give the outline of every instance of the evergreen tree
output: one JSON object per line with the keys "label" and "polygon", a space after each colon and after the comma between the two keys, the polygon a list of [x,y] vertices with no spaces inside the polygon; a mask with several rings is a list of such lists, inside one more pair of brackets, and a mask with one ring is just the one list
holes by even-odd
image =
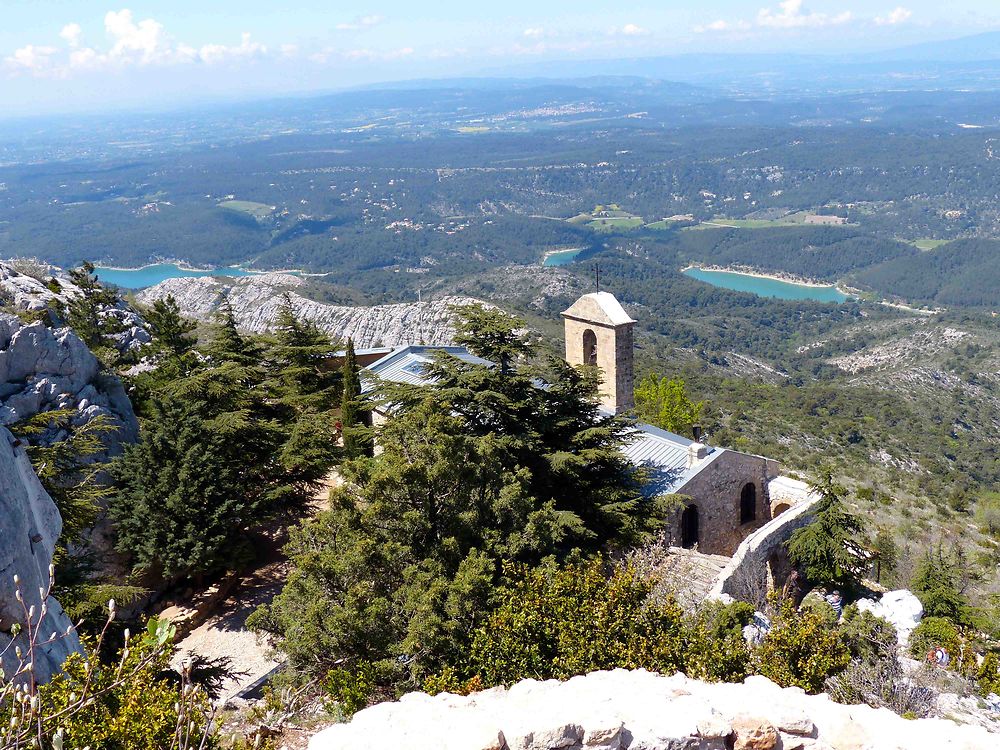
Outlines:
{"label": "evergreen tree", "polygon": [[959,625],[969,624],[972,611],[963,591],[962,578],[966,564],[960,548],[956,547],[955,554],[949,555],[940,543],[931,547],[920,561],[909,586],[923,604],[925,616],[945,618]]}
{"label": "evergreen tree", "polygon": [[862,522],[844,507],[844,488],[834,484],[831,476],[827,475],[814,489],[822,495],[816,507],[815,518],[809,525],[794,532],[788,543],[788,550],[791,560],[802,572],[810,583],[817,585],[831,585],[849,589],[856,587],[859,583],[867,563]]}
{"label": "evergreen tree", "polygon": [[297,410],[309,409],[318,411],[331,410],[337,403],[341,386],[340,374],[328,364],[337,353],[337,346],[310,321],[302,321],[295,313],[290,298],[286,293],[275,326],[274,340],[269,353],[270,364],[276,380],[278,392],[284,403]]}
{"label": "evergreen tree", "polygon": [[353,340],[349,338],[347,342],[341,376],[342,384],[340,418],[343,440],[344,457],[349,458],[356,458],[366,451],[365,429],[362,423],[361,384]]}
{"label": "evergreen tree", "polygon": [[195,338],[190,335],[197,327],[196,323],[185,319],[180,313],[180,309],[175,299],[171,294],[165,299],[155,300],[152,306],[144,310],[144,317],[151,330],[154,345],[160,350],[175,358],[180,358],[191,350],[196,342]]}
{"label": "evergreen tree", "polygon": [[[295,569],[280,597],[254,615],[253,626],[276,635],[294,664],[309,671],[323,670],[339,657],[351,665],[372,662],[382,684],[418,685],[423,677],[460,658],[470,634],[488,609],[490,593],[505,559],[534,564],[547,557],[566,560],[644,539],[662,524],[663,505],[641,497],[633,468],[619,451],[629,429],[623,421],[598,413],[596,380],[589,371],[553,361],[541,371],[511,357],[509,371],[440,354],[428,370],[434,384],[428,387],[385,387],[382,397],[394,403],[393,417],[379,432],[380,455],[347,461],[342,468],[347,484],[332,495],[333,509],[297,531],[288,550]],[[479,320],[490,324],[487,339],[515,342],[505,349],[531,353],[530,347],[508,318],[506,334],[492,327],[499,319],[493,315],[463,320],[469,335],[474,337]],[[484,353],[491,344],[475,348]]]}
{"label": "evergreen tree", "polygon": [[113,316],[102,314],[107,310],[117,306],[118,300],[116,292],[101,285],[95,274],[95,266],[89,262],[84,262],[80,268],[68,271],[71,281],[79,288],[80,294],[71,298],[66,306],[65,313],[67,323],[88,347],[103,360],[113,359],[105,338],[123,330],[122,326]]}
{"label": "evergreen tree", "polygon": [[111,466],[117,489],[111,505],[111,512],[116,523],[119,549],[129,554],[138,569],[154,571],[169,579],[212,572],[232,563],[247,531],[263,519],[266,509],[266,495],[256,484],[256,477],[246,475],[244,464],[234,462],[232,447],[225,436],[216,431],[190,406],[174,401],[155,403],[153,417],[145,424],[139,443],[126,447],[124,455]]}
{"label": "evergreen tree", "polygon": [[519,359],[529,356],[534,351],[523,330],[524,321],[495,308],[478,305],[452,306],[451,311],[458,318],[454,340],[459,346],[464,346],[477,356],[498,364],[502,375],[508,374],[513,363]]}

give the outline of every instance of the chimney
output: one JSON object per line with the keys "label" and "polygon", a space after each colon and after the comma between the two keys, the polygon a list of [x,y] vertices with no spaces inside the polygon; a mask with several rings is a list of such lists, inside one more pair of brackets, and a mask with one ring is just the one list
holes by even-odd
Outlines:
{"label": "chimney", "polygon": [[694,442],[697,443],[701,443],[702,429],[700,425],[694,425],[692,429]]}
{"label": "chimney", "polygon": [[688,446],[687,468],[692,468],[696,465],[708,455],[709,449],[705,444],[698,442],[693,442]]}

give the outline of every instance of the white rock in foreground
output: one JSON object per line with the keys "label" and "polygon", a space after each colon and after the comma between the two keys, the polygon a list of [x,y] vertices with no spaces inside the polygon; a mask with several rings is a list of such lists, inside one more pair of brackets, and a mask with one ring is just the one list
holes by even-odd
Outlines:
{"label": "white rock in foreground", "polygon": [[923,606],[919,599],[911,592],[907,590],[897,590],[884,593],[878,602],[868,599],[862,599],[857,602],[859,610],[866,611],[891,623],[897,631],[897,637],[900,645],[906,645],[912,632],[920,622],[923,615]]}
{"label": "white rock in foreground", "polygon": [[826,695],[810,696],[795,688],[783,689],[763,677],[750,677],[743,684],[706,683],[679,675],[665,676],[640,670],[595,672],[563,682],[526,680],[507,689],[497,688],[468,696],[408,694],[396,702],[379,704],[356,714],[350,723],[333,726],[317,734],[310,742],[309,750],[551,750],[557,748],[596,750],[724,750],[769,750],[773,748],[829,750],[978,750],[998,746],[998,736],[978,727],[960,726],[942,719],[906,720],[885,709],[835,704]]}
{"label": "white rock in foreground", "polygon": [[268,330],[273,326],[283,303],[283,295],[287,293],[296,314],[303,319],[311,321],[331,336],[345,340],[350,336],[358,348],[391,347],[407,344],[445,345],[453,343],[454,330],[449,305],[476,303],[474,299],[467,297],[450,297],[431,301],[357,307],[326,304],[307,299],[293,290],[306,284],[302,278],[288,274],[269,273],[231,279],[223,277],[187,277],[170,279],[137,293],[137,299],[143,304],[150,305],[157,300],[173,295],[184,315],[201,320],[209,320],[225,299],[231,307],[238,325],[242,330],[258,333]]}

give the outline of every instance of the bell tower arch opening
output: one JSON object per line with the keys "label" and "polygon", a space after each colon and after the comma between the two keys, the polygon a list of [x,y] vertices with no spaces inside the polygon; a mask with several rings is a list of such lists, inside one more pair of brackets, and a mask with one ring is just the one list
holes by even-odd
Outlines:
{"label": "bell tower arch opening", "polygon": [[590,365],[598,365],[597,341],[597,337],[593,330],[588,328],[584,331],[582,341],[583,351],[582,360],[583,364]]}
{"label": "bell tower arch opening", "polygon": [[572,365],[592,365],[600,368],[602,376],[600,391],[601,407],[616,414],[634,408],[633,339],[633,329],[635,322],[625,311],[614,295],[607,292],[595,292],[581,297],[563,313],[565,333],[566,361]]}

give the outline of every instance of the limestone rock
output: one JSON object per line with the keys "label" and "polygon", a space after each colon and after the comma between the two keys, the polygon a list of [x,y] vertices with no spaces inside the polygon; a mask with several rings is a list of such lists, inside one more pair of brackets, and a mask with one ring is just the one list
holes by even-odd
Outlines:
{"label": "limestone rock", "polygon": [[795,688],[783,689],[758,675],[738,684],[706,683],[679,675],[666,676],[639,670],[614,670],[575,677],[565,682],[526,680],[507,689],[497,688],[468,696],[411,694],[394,703],[384,703],[357,713],[350,722],[325,729],[311,739],[309,750],[344,750],[362,747],[371,750],[481,750],[496,738],[503,738],[507,748],[557,748],[623,750],[702,750],[796,748],[804,750],[976,750],[997,745],[997,736],[980,727],[960,726],[942,719],[905,720],[887,710],[835,704],[825,695],[810,696]]}
{"label": "limestone rock", "polygon": [[319,328],[335,338],[345,339],[352,337],[357,348],[392,347],[407,344],[445,345],[452,343],[454,334],[450,305],[475,303],[474,299],[467,297],[449,297],[432,301],[362,307],[354,307],[325,304],[308,299],[295,291],[306,283],[301,277],[277,273],[267,273],[233,279],[222,277],[191,277],[170,279],[140,292],[136,299],[148,306],[157,300],[173,295],[184,315],[200,320],[209,320],[224,300],[228,300],[240,328],[249,332],[264,332],[273,326],[283,302],[283,294],[287,293],[297,315],[316,324]]}
{"label": "limestone rock", "polygon": [[[100,415],[107,417],[118,429],[107,438],[110,454],[117,453],[121,443],[134,441],[138,434],[138,422],[121,381],[116,377],[101,372],[99,361],[69,328],[51,329],[40,322],[25,325],[13,314],[0,313],[0,425],[7,427],[38,413],[60,409],[74,409],[73,424],[83,424]],[[63,438],[54,430],[37,439],[43,443],[50,443]]]}
{"label": "limestone rock", "polygon": [[739,716],[732,723],[734,738],[733,750],[773,750],[778,746],[779,738],[778,732],[772,724],[765,720],[748,716]]}
{"label": "limestone rock", "polygon": [[[56,601],[50,598],[45,601],[45,611],[42,615],[42,592],[47,591],[50,585],[49,568],[62,523],[56,506],[40,484],[23,449],[15,446],[16,441],[9,431],[0,426],[0,655],[0,665],[7,677],[17,669],[18,661],[12,643],[28,654],[28,617],[31,606],[36,611],[30,623],[40,633],[33,663],[35,680],[48,681],[69,654],[80,650],[81,646],[70,621]],[[21,627],[21,633],[14,638],[11,631],[16,623]],[[19,591],[23,601],[16,599]]]}
{"label": "limestone rock", "polygon": [[878,602],[870,599],[862,599],[857,602],[858,608],[862,611],[866,611],[891,623],[896,630],[899,644],[904,647],[908,642],[910,635],[922,619],[923,613],[923,605],[915,595],[907,590],[897,590],[884,593]]}

